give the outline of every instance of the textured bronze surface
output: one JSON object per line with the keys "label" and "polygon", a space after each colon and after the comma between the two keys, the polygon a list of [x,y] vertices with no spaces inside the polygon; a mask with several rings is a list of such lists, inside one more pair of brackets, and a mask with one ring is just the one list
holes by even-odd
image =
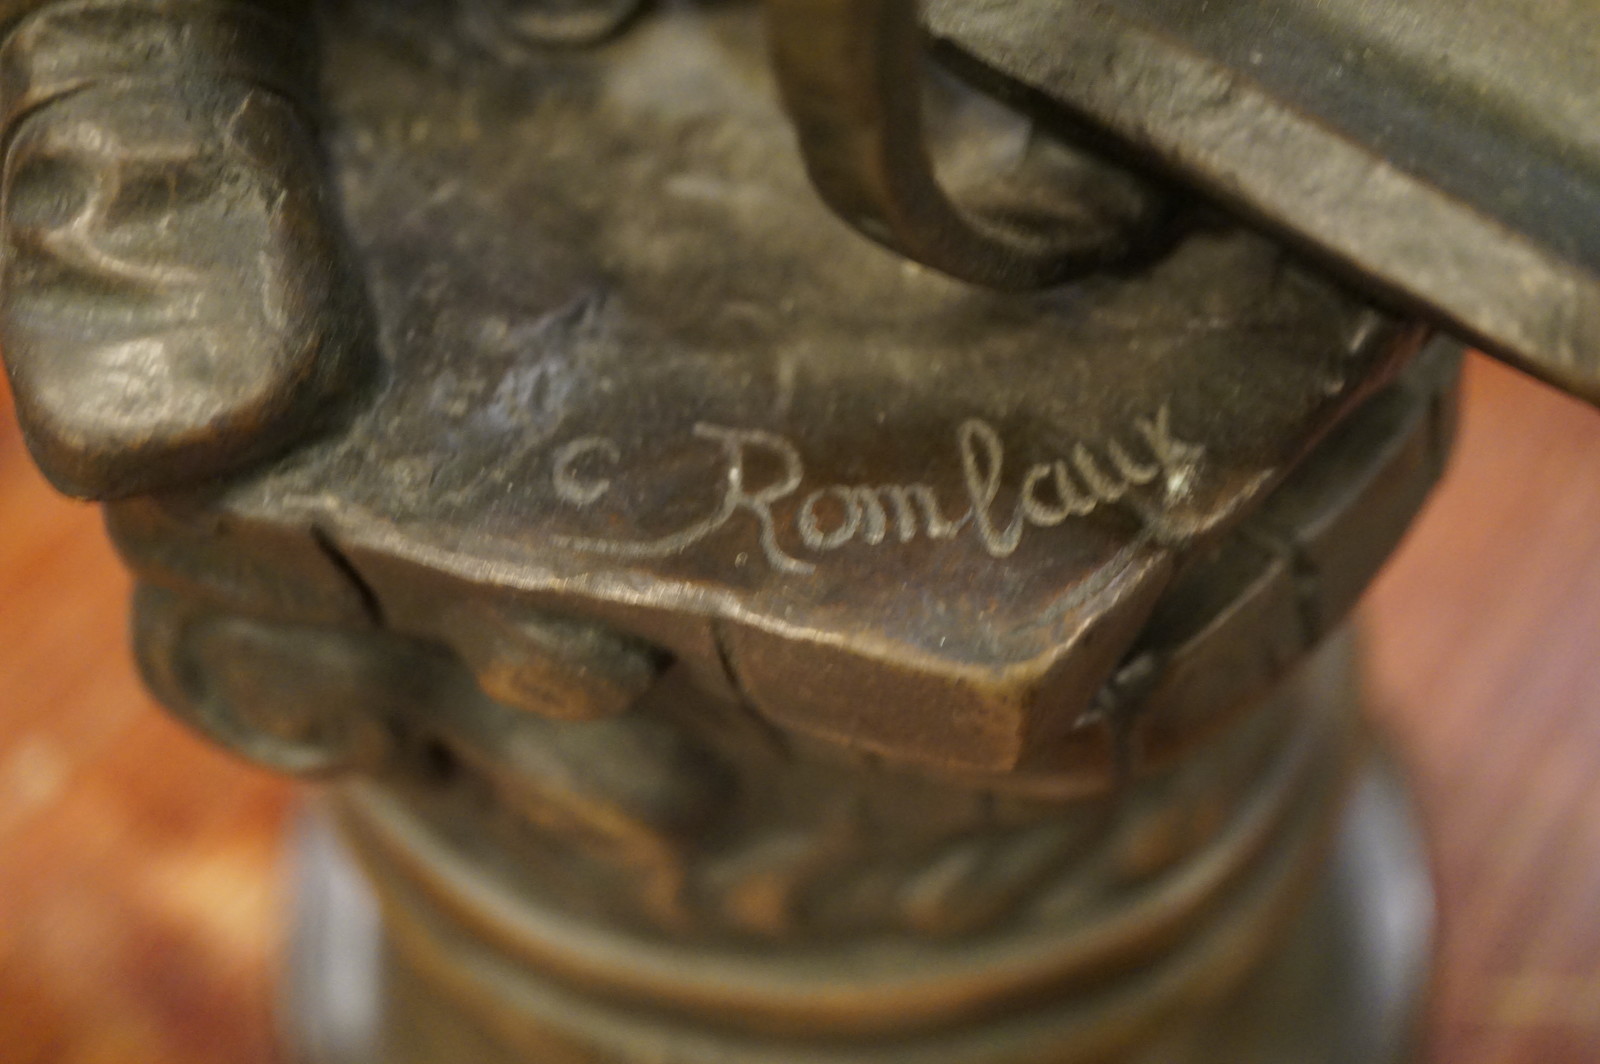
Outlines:
{"label": "textured bronze surface", "polygon": [[1461,337],[1590,402],[1600,402],[1600,146],[1592,117],[1600,91],[1600,12],[1586,0],[1301,0],[1199,4],[1183,0],[1108,0],[1063,4],[1041,0],[932,0],[927,9],[932,32],[997,89],[1048,114],[1065,109],[1161,169],[1218,197],[1318,255],[1356,284],[1447,325]]}
{"label": "textured bronze surface", "polygon": [[[216,503],[179,498],[134,502],[112,512],[119,539],[134,565],[199,585],[234,608],[300,622],[383,625],[466,650],[500,694],[515,694],[514,663],[555,615],[621,626],[711,683],[737,689],[772,720],[893,757],[980,771],[1008,771],[1028,758],[1098,774],[1106,763],[1106,730],[1074,727],[1180,566],[1248,513],[1346,409],[1385,378],[1417,342],[1250,235],[1200,225],[1148,271],[1027,299],[986,294],[902,265],[835,224],[808,194],[763,74],[751,10],[645,21],[606,50],[518,63],[464,51],[429,63],[382,38],[340,58],[329,91],[351,225],[388,338],[388,387],[342,435],[222,494],[226,539],[214,536]],[[242,564],[259,532],[270,539],[259,565]],[[607,172],[605,196],[594,196],[583,175]],[[525,708],[549,712],[532,679]],[[1229,403],[1242,388],[1271,401]],[[399,91],[410,121],[390,121]],[[426,23],[408,32],[450,39]]]}
{"label": "textured bronze surface", "polygon": [[0,51],[5,140],[0,237],[5,273],[0,298],[0,339],[29,446],[47,475],[65,492],[88,497],[119,497],[201,479],[276,453],[328,422],[333,410],[357,391],[371,366],[367,318],[346,266],[308,109],[315,78],[303,28],[284,5],[123,3],[45,4],[10,26]]}
{"label": "textured bronze surface", "polygon": [[[690,1017],[616,1005],[540,980],[526,963],[490,964],[453,946],[450,921],[425,894],[410,893],[391,926],[404,929],[384,948],[371,897],[349,855],[323,821],[300,833],[302,907],[292,962],[296,991],[291,1019],[296,1041],[313,1064],[343,1064],[380,1057],[403,1062],[470,1059],[488,1064],[526,1060],[651,1059],[698,1060],[737,1046],[743,1060],[999,1060],[1044,1037],[1049,1060],[1074,1060],[1158,1022],[1161,1032],[1140,1050],[1108,1058],[1164,1064],[1225,1060],[1233,1064],[1385,1064],[1412,1059],[1418,987],[1424,979],[1429,937],[1427,871],[1395,780],[1381,764],[1363,772],[1317,888],[1288,924],[1277,928],[1266,962],[1240,985],[1232,985],[1229,970],[1242,942],[1225,931],[1186,944],[1142,976],[1129,976],[1043,1001],[1032,1016],[1002,1018],[926,1036],[841,1044],[712,1029]],[[1339,638],[1321,653],[1315,668],[1272,699],[1275,710],[1301,714],[1347,712],[1349,640]],[[849,966],[858,973],[863,961],[888,960],[880,950]],[[721,957],[724,966],[737,967],[740,958]]]}
{"label": "textured bronze surface", "polygon": [[[350,790],[346,821],[381,886],[397,956],[389,1054],[398,1060],[440,1055],[463,1023],[512,1056],[595,1053],[629,1061],[710,1041],[741,1060],[824,1053],[965,1061],[1149,1050],[1165,1019],[1198,1016],[1265,963],[1273,928],[1303,906],[1358,750],[1343,702],[1262,698],[1337,622],[1439,472],[1453,360],[1440,351],[1390,382],[1421,341],[1256,237],[1204,216],[1187,219],[1143,270],[1031,297],[992,295],[904,265],[835,223],[811,196],[764,69],[756,12],[733,8],[643,18],[604,50],[528,57],[478,50],[433,15],[351,14],[329,63],[330,152],[384,339],[385,385],[340,434],[213,492],[118,503],[110,524],[141,580],[137,632],[146,676],[174,709],[218,740],[276,767],[316,774],[356,770],[373,782]],[[970,132],[991,135],[997,123],[973,100],[964,105]]]}
{"label": "textured bronze surface", "polygon": [[[1462,438],[1445,481],[1363,604],[1369,700],[1374,722],[1394,737],[1422,805],[1440,901],[1439,975],[1427,1012],[1428,1047],[1417,1059],[1442,1064],[1586,1064],[1600,1057],[1600,1026],[1593,1008],[1600,906],[1600,784],[1592,770],[1600,722],[1593,714],[1600,673],[1590,637],[1600,618],[1600,484],[1582,473],[1600,458],[1600,424],[1590,412],[1482,359],[1470,359],[1464,377]],[[8,609],[0,613],[0,679],[6,711],[0,714],[0,928],[0,1023],[11,1064],[56,1064],[89,1059],[193,1064],[289,1062],[271,1043],[273,987],[281,985],[283,926],[293,894],[281,816],[290,793],[306,790],[229,759],[158,714],[137,684],[125,646],[127,579],[108,548],[97,512],[48,495],[26,457],[8,410],[0,409],[0,579]],[[349,972],[368,925],[341,912],[310,934],[338,961],[333,983],[302,984],[317,1004],[346,1001],[363,983]]]}
{"label": "textured bronze surface", "polygon": [[[361,0],[321,12],[325,69],[315,90],[302,13],[268,4],[47,4],[20,17],[0,48],[6,110],[4,346],[33,448],[64,488],[111,498],[110,530],[137,578],[135,646],[147,682],[175,713],[224,746],[275,770],[336,780],[340,823],[382,901],[387,957],[374,1054],[395,1064],[436,1060],[843,1062],[1283,1061],[1323,1051],[1330,1064],[1400,1053],[1419,968],[1396,961],[1381,1004],[1360,1005],[1371,964],[1321,947],[1363,892],[1321,884],[1395,847],[1355,843],[1330,867],[1345,794],[1371,767],[1340,646],[1321,650],[1437,479],[1453,431],[1454,349],[1324,276],[1288,249],[1141,173],[1045,78],[1029,120],[941,74],[924,108],[920,42],[908,3],[677,6],[642,12],[626,1],[391,5]],[[978,5],[936,32],[962,45],[954,65],[982,85],[1012,85],[1072,49],[981,51],[1039,16]],[[1172,113],[1195,102],[1160,78]]]}
{"label": "textured bronze surface", "polygon": [[1163,194],[1145,181],[1086,152],[1072,150],[1036,127],[1019,164],[977,188],[972,205],[957,205],[942,188],[928,145],[923,113],[927,74],[917,7],[913,0],[769,0],[765,7],[774,66],[811,177],[823,199],[862,233],[924,264],[968,281],[1005,290],[1050,286],[1125,263],[1156,238],[1167,215]]}

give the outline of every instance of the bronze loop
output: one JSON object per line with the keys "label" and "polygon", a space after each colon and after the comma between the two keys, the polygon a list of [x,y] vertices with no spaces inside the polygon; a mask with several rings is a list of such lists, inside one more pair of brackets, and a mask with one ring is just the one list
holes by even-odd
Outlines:
{"label": "bronze loop", "polygon": [[1083,203],[1067,224],[1027,224],[1037,219],[1003,219],[955,203],[941,186],[928,151],[921,97],[924,45],[915,0],[768,0],[766,7],[770,49],[784,105],[797,130],[806,168],[820,196],[836,213],[869,238],[924,265],[969,282],[1002,290],[1029,290],[1062,283],[1125,259],[1132,250],[1127,223],[1140,218],[1107,217],[1106,205]]}

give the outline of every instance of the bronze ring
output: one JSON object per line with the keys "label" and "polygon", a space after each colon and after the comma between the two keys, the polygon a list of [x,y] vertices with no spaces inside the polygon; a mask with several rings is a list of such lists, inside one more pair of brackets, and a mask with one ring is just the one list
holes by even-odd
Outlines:
{"label": "bronze ring", "polygon": [[818,192],[832,209],[869,238],[920,263],[966,281],[1002,290],[1029,290],[1060,283],[1104,267],[1127,255],[1127,239],[1114,228],[1090,223],[1045,235],[978,215],[952,202],[936,178],[926,143],[922,112],[923,40],[914,0],[767,0],[767,17],[772,57],[785,107],[796,125],[807,170]]}

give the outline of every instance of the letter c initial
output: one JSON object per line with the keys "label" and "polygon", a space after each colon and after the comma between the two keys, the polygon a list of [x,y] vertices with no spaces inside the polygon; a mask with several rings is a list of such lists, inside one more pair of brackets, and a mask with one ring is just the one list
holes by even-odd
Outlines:
{"label": "letter c initial", "polygon": [[613,464],[620,459],[620,451],[610,439],[592,436],[579,438],[560,447],[555,453],[552,480],[556,495],[566,502],[582,507],[592,504],[608,491],[612,481],[603,477],[587,481],[580,478],[574,468],[580,459],[589,454],[600,453]]}

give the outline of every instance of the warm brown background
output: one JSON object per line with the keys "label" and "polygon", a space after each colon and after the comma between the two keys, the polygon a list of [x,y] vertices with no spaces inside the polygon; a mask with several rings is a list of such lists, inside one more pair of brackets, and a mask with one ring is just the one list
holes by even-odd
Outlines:
{"label": "warm brown background", "polygon": [[[1600,1061],[1600,416],[1487,362],[1470,367],[1463,444],[1448,483],[1369,600],[1376,713],[1394,734],[1417,780],[1433,838],[1444,912],[1440,983],[1431,1023],[1434,1064],[1595,1064]],[[0,550],[0,1063],[21,1064],[272,1064],[270,1000],[283,901],[281,845],[288,806],[287,787],[206,747],[157,712],[134,680],[122,633],[128,582],[105,545],[95,511],[52,496],[29,465],[0,390]]]}

